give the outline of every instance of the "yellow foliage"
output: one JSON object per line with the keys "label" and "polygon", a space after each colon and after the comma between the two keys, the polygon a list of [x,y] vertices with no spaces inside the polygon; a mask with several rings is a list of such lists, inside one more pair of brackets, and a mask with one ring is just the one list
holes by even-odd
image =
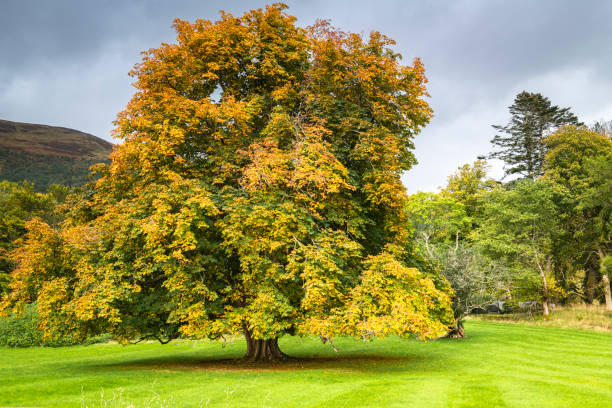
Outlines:
{"label": "yellow foliage", "polygon": [[[448,295],[436,287],[428,276],[403,264],[411,255],[392,256],[385,248],[405,246],[409,234],[404,209],[407,195],[399,177],[415,164],[413,138],[433,115],[428,105],[424,67],[418,59],[405,66],[393,48],[394,40],[374,31],[369,37],[338,31],[324,21],[306,29],[299,28],[281,3],[236,16],[223,12],[219,20],[174,21],[178,42],[147,51],[132,72],[137,92],[117,118],[114,135],[124,141],[113,151],[111,165],[95,169],[101,177],[72,200],[78,203],[60,233],[34,223],[17,262],[14,296],[3,303],[8,308],[36,300],[45,320],[72,330],[112,332],[122,342],[143,337],[166,339],[182,336],[211,338],[248,329],[256,339],[291,333],[370,337],[394,334],[431,338],[443,333],[450,312]],[[62,252],[58,258],[44,251]],[[37,243],[35,234],[47,237]]]}

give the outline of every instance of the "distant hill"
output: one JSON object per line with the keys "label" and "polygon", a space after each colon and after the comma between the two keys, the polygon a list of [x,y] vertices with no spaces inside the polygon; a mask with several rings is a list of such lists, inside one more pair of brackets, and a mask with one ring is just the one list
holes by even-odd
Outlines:
{"label": "distant hill", "polygon": [[50,184],[61,184],[71,186],[76,186],[84,183],[87,178],[89,166],[96,163],[109,161],[109,155],[112,150],[112,144],[98,137],[72,129],[44,125],[14,122],[4,120],[0,120],[0,180],[6,180],[19,182],[25,180],[34,182],[37,190],[44,191]]}

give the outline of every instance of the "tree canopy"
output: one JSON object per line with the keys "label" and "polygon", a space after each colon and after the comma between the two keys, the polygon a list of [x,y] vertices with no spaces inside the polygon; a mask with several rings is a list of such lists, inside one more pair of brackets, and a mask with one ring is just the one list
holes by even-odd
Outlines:
{"label": "tree canopy", "polygon": [[441,191],[442,195],[452,198],[463,205],[467,216],[470,218],[474,228],[481,211],[481,199],[483,194],[499,185],[500,184],[487,175],[489,166],[485,160],[476,160],[472,165],[466,164],[458,168],[456,172],[448,177],[447,185]]}
{"label": "tree canopy", "polygon": [[528,299],[536,297],[541,299],[546,315],[549,311],[549,303],[558,288],[553,274],[554,262],[554,247],[556,239],[561,233],[561,222],[558,208],[555,204],[556,194],[555,184],[545,181],[520,180],[511,190],[497,189],[488,193],[485,198],[486,204],[482,222],[476,233],[477,244],[493,258],[502,259],[504,263],[515,270],[515,279],[520,282],[516,285],[524,298]]}
{"label": "tree canopy", "polygon": [[468,202],[475,208],[480,195],[487,191],[489,185],[484,162],[476,162],[473,168],[468,165],[463,166],[457,174],[450,177],[448,190],[437,193],[417,192],[409,197],[406,209],[413,232],[417,252],[424,252],[424,257],[429,263],[431,269],[438,270],[448,282],[453,290],[452,304],[455,321],[455,327],[449,332],[449,336],[454,338],[465,337],[462,321],[473,308],[486,306],[493,301],[504,283],[505,268],[500,267],[483,256],[475,246],[467,244],[465,239],[473,227],[472,219],[467,216],[464,202]]}
{"label": "tree canopy", "polygon": [[18,246],[22,237],[26,232],[26,223],[35,218],[43,219],[47,224],[56,225],[61,218],[56,210],[56,204],[63,202],[68,192],[68,187],[54,185],[49,188],[47,193],[39,193],[35,191],[35,187],[32,183],[24,182],[19,184],[3,180],[0,184],[0,296],[8,290],[9,275],[14,266],[9,253]]}
{"label": "tree canopy", "polygon": [[557,258],[564,260],[565,267],[562,275],[570,276],[583,268],[587,270],[589,286],[601,276],[608,308],[612,311],[612,300],[610,296],[610,286],[606,275],[600,273],[601,265],[606,255],[610,253],[612,229],[610,225],[611,205],[610,183],[609,178],[611,173],[612,141],[603,134],[589,130],[585,127],[566,126],[553,133],[544,140],[548,151],[544,166],[544,177],[562,188],[563,194],[557,204],[564,214],[563,221],[564,238],[557,241]]}
{"label": "tree canopy", "polygon": [[124,140],[113,153],[111,165],[98,167],[100,178],[74,198],[69,217],[60,231],[33,220],[24,246],[14,255],[18,265],[10,295],[3,302],[5,310],[36,301],[44,326],[81,335],[104,330],[125,341],[148,336],[166,341],[179,336],[216,338],[227,334],[244,333],[248,343],[247,356],[254,359],[283,357],[275,339],[285,334],[332,336],[349,335],[367,339],[392,334],[433,338],[445,334],[452,322],[448,284],[437,275],[415,269],[405,242],[411,239],[404,209],[407,197],[399,176],[415,164],[413,138],[431,117],[423,65],[418,59],[404,66],[392,39],[374,31],[367,37],[334,29],[324,20],[307,29],[298,28],[283,4],[277,4],[236,17],[223,11],[218,21],[198,20],[192,23],[176,19],[177,42],[147,51],[134,70],[136,93],[116,121],[115,136]]}
{"label": "tree canopy", "polygon": [[581,124],[569,108],[561,108],[552,104],[548,98],[538,93],[531,93],[524,91],[517,95],[513,103],[509,108],[511,119],[507,125],[493,125],[493,128],[501,132],[490,141],[498,150],[491,153],[488,157],[504,160],[506,175],[517,175],[534,179],[542,174],[542,166],[546,152],[543,138],[552,130],[564,125],[577,125]]}

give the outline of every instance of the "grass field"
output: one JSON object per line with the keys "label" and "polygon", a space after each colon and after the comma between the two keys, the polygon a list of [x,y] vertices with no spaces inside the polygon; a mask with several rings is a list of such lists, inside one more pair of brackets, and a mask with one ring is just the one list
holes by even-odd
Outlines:
{"label": "grass field", "polygon": [[223,347],[218,342],[185,342],[161,346],[153,343],[125,346],[109,344],[60,348],[0,349],[0,406],[41,407],[383,407],[612,407],[612,333],[530,326],[483,321],[467,321],[468,339],[442,340],[425,343],[395,339],[366,343],[348,339],[337,339],[335,343],[341,350],[337,354],[315,339],[286,338],[281,340],[283,351],[303,359],[286,365],[256,368],[222,360],[242,356],[244,344],[238,340]]}

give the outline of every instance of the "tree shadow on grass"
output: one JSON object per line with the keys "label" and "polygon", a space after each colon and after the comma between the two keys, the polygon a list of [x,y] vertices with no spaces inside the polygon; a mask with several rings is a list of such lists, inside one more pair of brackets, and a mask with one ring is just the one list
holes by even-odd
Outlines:
{"label": "tree shadow on grass", "polygon": [[419,355],[411,356],[392,356],[369,354],[349,354],[351,355],[297,356],[286,361],[272,362],[248,362],[238,358],[223,358],[188,356],[168,356],[130,360],[119,363],[99,365],[94,368],[106,370],[150,370],[158,372],[193,371],[213,371],[272,372],[306,370],[331,370],[355,372],[377,372],[404,371],[409,370],[415,365],[423,364],[424,356]]}

